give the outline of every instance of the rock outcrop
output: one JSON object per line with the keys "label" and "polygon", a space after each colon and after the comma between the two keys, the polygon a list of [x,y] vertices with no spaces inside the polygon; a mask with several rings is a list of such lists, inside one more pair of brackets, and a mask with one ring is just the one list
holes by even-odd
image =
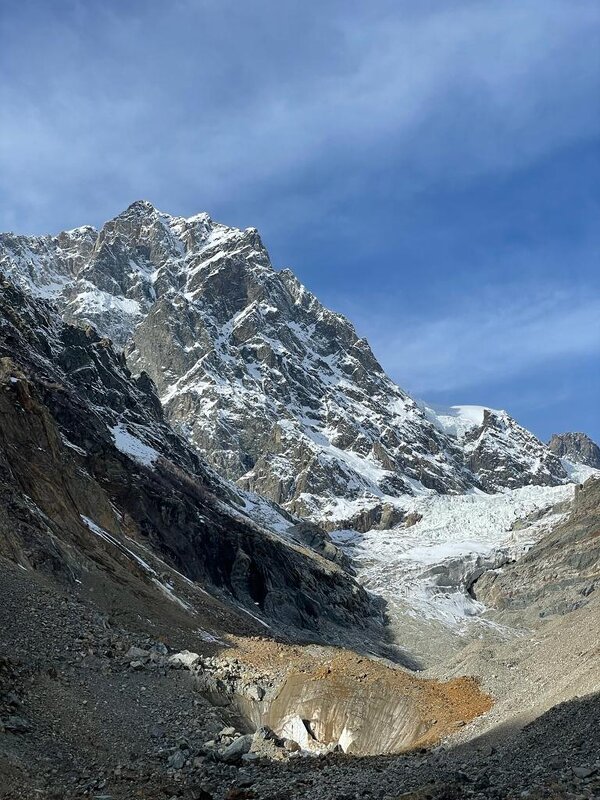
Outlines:
{"label": "rock outcrop", "polygon": [[571,511],[567,520],[555,527],[530,549],[528,553],[516,562],[505,565],[500,569],[486,572],[471,586],[473,594],[487,605],[508,613],[515,612],[528,618],[544,618],[567,613],[586,605],[600,589],[600,478],[589,478],[582,487],[577,487]]}
{"label": "rock outcrop", "polygon": [[600,469],[600,447],[588,436],[584,433],[578,432],[570,432],[561,434],[554,434],[548,444],[548,449],[560,458],[565,458],[572,462],[585,465],[596,469]]}

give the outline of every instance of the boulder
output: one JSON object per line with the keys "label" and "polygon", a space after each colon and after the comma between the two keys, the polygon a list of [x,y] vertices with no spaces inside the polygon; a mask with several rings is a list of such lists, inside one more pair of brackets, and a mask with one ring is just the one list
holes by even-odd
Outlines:
{"label": "boulder", "polygon": [[242,758],[240,757],[249,752],[253,742],[253,734],[248,734],[239,737],[224,749],[220,756],[222,761],[229,763],[234,763]]}
{"label": "boulder", "polygon": [[170,665],[173,667],[178,668],[190,669],[197,664],[200,659],[199,654],[187,650],[183,650],[170,656],[168,660]]}
{"label": "boulder", "polygon": [[150,657],[150,651],[140,648],[136,646],[131,646],[125,655],[125,658],[129,661],[147,661]]}

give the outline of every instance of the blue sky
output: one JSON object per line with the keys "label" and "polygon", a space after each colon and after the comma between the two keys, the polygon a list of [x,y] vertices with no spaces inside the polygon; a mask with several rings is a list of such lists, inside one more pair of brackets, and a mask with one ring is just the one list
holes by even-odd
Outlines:
{"label": "blue sky", "polygon": [[0,229],[31,233],[53,232],[85,223],[100,224],[140,197],[165,210],[185,216],[204,209],[224,223],[258,227],[277,267],[289,266],[326,304],[349,315],[393,377],[411,393],[437,403],[479,403],[507,409],[544,439],[555,431],[584,429],[600,441],[600,198],[600,4],[594,0],[384,0],[372,3],[326,0],[316,4],[278,0],[69,1],[2,0],[0,14]]}

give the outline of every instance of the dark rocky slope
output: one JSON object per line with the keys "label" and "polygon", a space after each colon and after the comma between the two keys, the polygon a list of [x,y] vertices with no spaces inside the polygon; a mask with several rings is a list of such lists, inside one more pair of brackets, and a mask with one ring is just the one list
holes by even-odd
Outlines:
{"label": "dark rocky slope", "polygon": [[600,592],[600,479],[592,477],[577,489],[568,519],[547,534],[519,561],[485,573],[473,585],[472,592],[487,605],[504,612],[506,616],[515,613],[528,619],[565,614],[585,605]]}
{"label": "dark rocky slope", "polygon": [[[239,496],[200,462],[197,454],[166,425],[151,382],[144,374],[133,380],[122,357],[91,329],[64,324],[47,304],[29,298],[3,279],[0,288],[0,554],[29,569],[43,570],[65,582],[89,583],[91,575],[103,574],[116,584],[130,583],[132,592],[172,594],[173,568],[208,589],[232,608],[238,605],[276,625],[312,633],[368,627],[379,615],[370,598],[341,567],[311,550],[258,527],[243,513]],[[143,548],[165,561],[165,578],[160,573]],[[248,616],[247,625],[260,631],[261,626]]]}
{"label": "dark rocky slope", "polygon": [[[195,687],[190,671],[170,665],[164,644],[197,647],[200,652],[218,653],[224,646],[203,642],[190,625],[183,622],[184,612],[170,618],[149,608],[127,622],[98,612],[96,604],[83,601],[76,591],[64,592],[40,572],[25,572],[12,564],[2,565],[3,602],[0,607],[0,795],[5,800],[84,800],[171,800],[271,800],[287,798],[330,800],[356,796],[378,800],[414,792],[406,798],[448,800],[463,798],[517,798],[528,788],[535,799],[547,797],[549,788],[578,791],[580,797],[591,797],[598,786],[598,773],[582,779],[572,771],[593,769],[598,733],[598,707],[588,699],[555,710],[521,735],[511,731],[506,742],[487,741],[464,747],[360,758],[334,753],[313,758],[290,756],[274,760],[277,749],[270,738],[253,737],[251,758],[224,759],[217,750],[229,746],[240,722],[228,707],[211,705]],[[429,683],[413,679],[412,697],[428,715],[423,719],[450,720],[446,730],[465,730],[461,709],[458,682],[450,688],[448,706],[427,707]],[[354,656],[354,672],[346,676],[345,686],[352,691],[370,682],[372,663]],[[287,666],[297,648],[276,645],[265,651],[271,665]],[[305,657],[324,679],[330,667],[319,662],[319,648],[306,648]],[[220,681],[227,681],[226,660],[212,655],[204,660],[219,663]],[[267,642],[254,637],[247,643],[266,648]],[[397,704],[398,691],[389,696]]]}

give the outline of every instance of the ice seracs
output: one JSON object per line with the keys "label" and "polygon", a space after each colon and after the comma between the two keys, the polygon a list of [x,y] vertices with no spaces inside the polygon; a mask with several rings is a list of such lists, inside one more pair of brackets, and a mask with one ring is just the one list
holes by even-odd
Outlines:
{"label": "ice seracs", "polygon": [[470,621],[486,622],[480,617],[486,607],[469,595],[469,584],[483,571],[517,559],[550,527],[558,523],[566,512],[565,502],[572,499],[575,488],[574,483],[556,486],[531,486],[490,494],[479,491],[461,495],[430,495],[426,497],[406,497],[396,501],[415,522],[408,527],[361,532],[342,530],[332,532],[332,538],[352,559],[365,586],[388,600],[391,617],[400,616],[399,630],[404,616],[423,616],[461,632]]}

